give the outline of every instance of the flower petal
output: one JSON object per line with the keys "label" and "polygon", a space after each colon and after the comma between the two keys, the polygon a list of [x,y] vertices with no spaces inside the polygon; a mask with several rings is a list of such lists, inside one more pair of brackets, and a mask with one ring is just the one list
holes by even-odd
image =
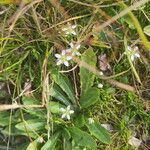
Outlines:
{"label": "flower petal", "polygon": [[66,114],[62,114],[61,118],[65,118],[66,116]]}
{"label": "flower petal", "polygon": [[74,48],[74,44],[72,42],[69,44],[71,48]]}
{"label": "flower petal", "polygon": [[62,31],[67,31],[68,29],[67,28],[63,28]]}
{"label": "flower petal", "polygon": [[74,35],[77,35],[75,31],[70,32]]}
{"label": "flower petal", "polygon": [[134,55],[139,58],[141,56],[139,55],[141,54],[137,53]]}
{"label": "flower petal", "polygon": [[68,56],[67,55],[66,60],[71,60],[72,58],[72,56]]}
{"label": "flower petal", "polygon": [[71,28],[74,29],[78,26],[76,25],[72,25]]}
{"label": "flower petal", "polygon": [[75,112],[72,110],[70,110],[69,113],[72,114]]}
{"label": "flower petal", "polygon": [[55,54],[56,59],[57,58],[61,58],[61,55],[59,54]]}
{"label": "flower petal", "polygon": [[132,62],[133,60],[134,62],[134,58],[135,58],[133,54],[131,57]]}
{"label": "flower petal", "polygon": [[62,60],[58,60],[56,64],[57,65],[58,65],[62,64]]}
{"label": "flower petal", "polygon": [[67,108],[67,110],[70,110],[70,105],[68,105]]}
{"label": "flower petal", "polygon": [[59,109],[63,112],[67,111],[63,108],[61,108]]}
{"label": "flower petal", "polygon": [[69,65],[68,61],[64,61],[64,65],[68,67]]}
{"label": "flower petal", "polygon": [[66,53],[66,51],[64,50],[62,50],[62,53],[61,53],[63,57]]}
{"label": "flower petal", "polygon": [[70,120],[70,115],[66,115],[67,119]]}

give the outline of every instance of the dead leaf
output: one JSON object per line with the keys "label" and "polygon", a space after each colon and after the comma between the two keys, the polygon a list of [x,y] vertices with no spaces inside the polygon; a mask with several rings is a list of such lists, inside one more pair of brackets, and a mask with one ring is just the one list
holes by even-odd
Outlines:
{"label": "dead leaf", "polygon": [[32,85],[30,80],[28,78],[27,80],[24,84],[24,88],[23,91],[25,92],[22,94],[29,97],[32,96],[32,92],[31,94],[32,89]]}
{"label": "dead leaf", "polygon": [[104,71],[111,70],[111,67],[108,60],[107,61],[107,57],[106,54],[100,54],[102,55],[98,56],[99,62],[99,66],[100,70]]}
{"label": "dead leaf", "polygon": [[137,138],[136,139],[133,135],[132,138],[131,136],[128,142],[130,145],[136,148],[139,148],[141,146],[142,142],[142,141]]}

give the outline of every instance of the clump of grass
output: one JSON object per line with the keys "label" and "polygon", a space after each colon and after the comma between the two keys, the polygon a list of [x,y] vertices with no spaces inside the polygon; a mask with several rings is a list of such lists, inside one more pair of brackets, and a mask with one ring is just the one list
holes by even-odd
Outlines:
{"label": "clump of grass", "polygon": [[[49,1],[35,0],[37,1],[3,1],[1,7],[0,24],[1,28],[0,49],[0,130],[0,149],[43,149],[62,149],[66,150],[87,149],[133,149],[138,145],[130,144],[129,140],[132,136],[142,143],[137,148],[149,149],[148,143],[145,139],[149,137],[149,119],[149,76],[149,43],[147,34],[144,34],[143,30],[149,23],[149,10],[150,6],[147,0],[136,2],[131,1],[125,2],[113,1],[87,1],[81,2],[76,0],[62,1],[55,0]],[[111,131],[102,125],[113,127]]]}

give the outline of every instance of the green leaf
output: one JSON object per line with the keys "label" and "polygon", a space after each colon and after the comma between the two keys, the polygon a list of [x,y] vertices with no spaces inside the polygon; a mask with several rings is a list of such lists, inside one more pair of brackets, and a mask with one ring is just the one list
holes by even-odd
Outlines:
{"label": "green leaf", "polygon": [[[24,109],[25,111],[32,115],[36,116],[40,118],[46,118],[44,119],[48,118],[46,116],[46,110],[44,108],[42,109],[43,108],[39,109],[31,108],[28,108]],[[32,97],[28,97],[24,96],[22,100],[24,105],[40,105],[40,101],[37,99]]]}
{"label": "green leaf", "polygon": [[0,126],[4,126],[9,125],[9,122],[10,116],[9,112],[0,112]]}
{"label": "green leaf", "polygon": [[44,145],[41,149],[42,150],[55,150],[55,145],[57,141],[58,137],[59,139],[60,133],[57,133],[53,135]]}
{"label": "green leaf", "polygon": [[69,130],[65,128],[64,127],[62,131],[62,135],[65,139],[69,140],[71,137]]}
{"label": "green leaf", "polygon": [[61,88],[67,95],[74,105],[75,104],[76,104],[75,96],[73,88],[73,86],[67,76],[64,75],[55,70],[54,69],[51,73],[51,75],[55,83],[59,85]]}
{"label": "green leaf", "polygon": [[90,124],[88,122],[86,125],[88,128],[91,134],[94,136],[100,141],[106,144],[110,144],[111,143],[111,139],[109,134],[107,130],[100,125],[99,123],[95,122]]}
{"label": "green leaf", "polygon": [[[81,93],[83,94],[92,86],[93,86],[94,81],[95,77],[95,75],[91,72],[89,72],[86,68],[82,67],[80,67],[80,74],[79,72],[80,77]],[[89,65],[95,68],[96,67],[96,63],[97,59],[96,61],[96,56],[92,48],[87,49],[82,55],[81,58],[82,61],[88,63],[88,65]]]}
{"label": "green leaf", "polygon": [[38,144],[39,144],[37,140],[35,140],[29,144],[26,150],[37,150]]}
{"label": "green leaf", "polygon": [[149,36],[150,36],[150,25],[146,25],[148,26],[144,27],[144,33]]}
{"label": "green leaf", "polygon": [[50,101],[48,104],[48,108],[50,111],[50,112],[58,114],[61,113],[60,108],[65,106],[63,106],[63,105],[57,102]]}
{"label": "green leaf", "polygon": [[81,95],[80,102],[81,106],[84,108],[86,108],[94,104],[98,101],[100,94],[100,92],[98,88],[92,87],[93,88],[89,88],[86,92],[86,93]]}
{"label": "green leaf", "polygon": [[75,124],[75,126],[79,127],[83,127],[84,126],[86,122],[85,123],[85,118],[83,114],[77,114],[74,120]]}
{"label": "green leaf", "polygon": [[94,139],[87,133],[83,131],[76,127],[70,127],[69,130],[71,134],[73,139],[77,145],[82,146],[89,148],[92,148],[90,149],[95,150],[97,146],[97,145]]}
{"label": "green leaf", "polygon": [[125,16],[122,18],[121,17],[122,22],[126,22],[128,25],[130,29],[135,29],[134,23],[133,23],[132,19],[128,16],[127,15]]}
{"label": "green leaf", "polygon": [[45,125],[45,122],[41,120],[37,119],[30,119],[32,120],[27,120],[24,122],[19,123],[15,125],[16,128],[22,131],[26,131],[26,128],[29,132],[32,131],[37,131],[43,129],[44,129]]}
{"label": "green leaf", "polygon": [[63,103],[67,106],[71,104],[70,103],[67,97],[64,93],[59,87],[60,86],[55,85],[51,88],[50,93],[50,95],[58,100]]}

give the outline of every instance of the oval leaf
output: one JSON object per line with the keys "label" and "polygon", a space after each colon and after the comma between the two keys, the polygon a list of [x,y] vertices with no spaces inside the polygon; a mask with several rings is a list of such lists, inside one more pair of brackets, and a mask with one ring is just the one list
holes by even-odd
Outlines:
{"label": "oval leaf", "polygon": [[27,120],[26,122],[22,122],[15,125],[16,128],[23,131],[26,131],[26,129],[29,131],[37,131],[43,129],[44,129],[45,123],[45,122],[40,121],[42,120],[35,119],[31,119],[33,120]]}
{"label": "oval leaf", "polygon": [[41,149],[42,150],[54,150],[55,145],[60,134],[61,133],[57,133],[51,137],[45,144]]}
{"label": "oval leaf", "polygon": [[73,86],[67,76],[64,75],[55,70],[54,69],[51,73],[51,75],[55,83],[59,85],[63,91],[67,94],[68,97],[72,102],[73,103],[75,104],[76,103],[75,96],[73,88]]}
{"label": "oval leaf", "polygon": [[[80,74],[79,72],[80,77],[81,93],[83,94],[92,86],[93,86],[94,81],[95,77],[95,75],[91,72],[89,72],[86,68],[82,67],[80,67]],[[87,64],[95,68],[96,66],[96,60],[97,62],[96,56],[92,48],[90,48],[84,52],[81,57],[81,60],[84,62],[89,63]]]}
{"label": "oval leaf", "polygon": [[97,145],[94,139],[87,133],[83,131],[76,127],[72,127],[70,128],[69,129],[70,133],[71,131],[71,135],[73,139],[77,145],[82,146],[89,148],[92,148],[90,149],[95,150],[97,146]]}
{"label": "oval leaf", "polygon": [[88,128],[91,134],[97,138],[98,140],[106,144],[110,144],[111,143],[111,139],[109,134],[107,130],[98,123],[96,122],[89,124],[88,122],[86,125]]}
{"label": "oval leaf", "polygon": [[63,103],[67,106],[71,104],[70,103],[67,97],[64,93],[59,87],[60,86],[55,85],[51,88],[50,93],[50,95],[58,100]]}
{"label": "oval leaf", "polygon": [[89,88],[86,92],[86,93],[81,95],[80,102],[81,106],[84,108],[86,108],[94,104],[98,101],[100,94],[100,92],[98,88],[92,87],[93,88]]}

